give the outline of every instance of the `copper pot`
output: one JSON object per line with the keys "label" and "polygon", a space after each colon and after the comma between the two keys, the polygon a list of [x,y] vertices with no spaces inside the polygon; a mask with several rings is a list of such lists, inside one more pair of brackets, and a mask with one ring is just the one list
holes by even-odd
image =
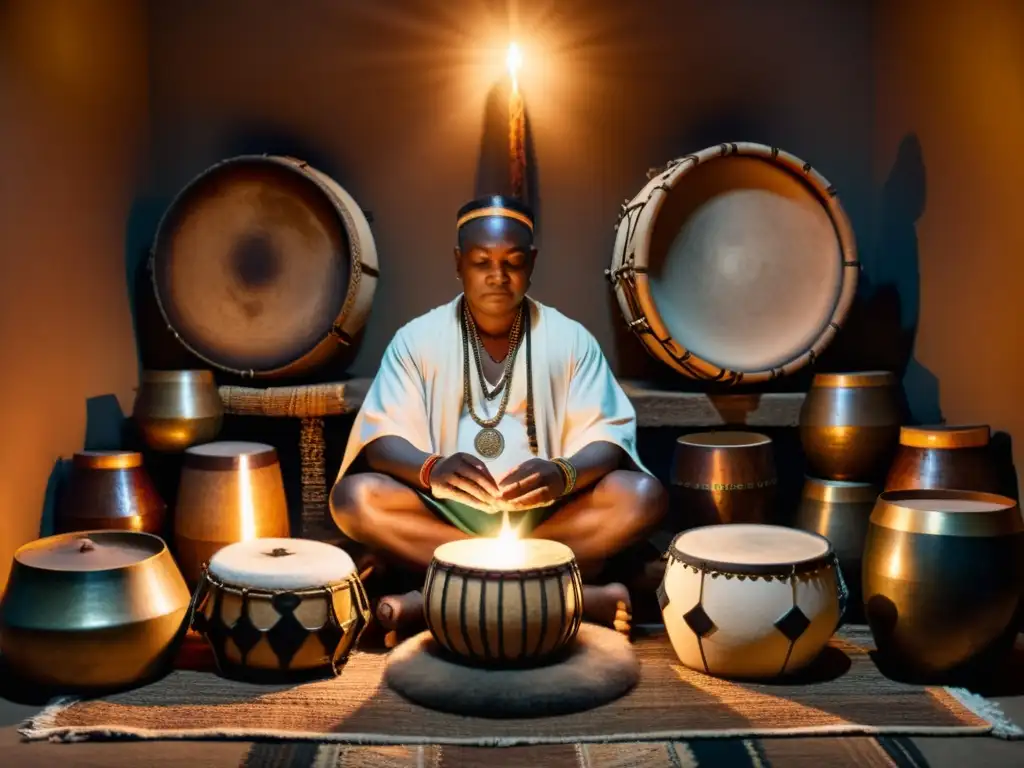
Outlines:
{"label": "copper pot", "polygon": [[989,669],[1012,649],[1024,585],[1024,524],[1018,504],[1008,497],[980,492],[928,489],[880,493],[870,520],[863,560],[863,592],[866,614],[878,651],[878,661],[887,673],[906,679],[926,680]]}
{"label": "copper pot", "polygon": [[223,420],[224,408],[212,372],[205,370],[149,371],[142,372],[141,381],[134,405],[133,417],[144,443],[153,450],[167,452],[181,451],[190,446],[213,441],[219,433]]}
{"label": "copper pot", "polygon": [[849,481],[869,481],[881,479],[887,469],[898,441],[901,419],[896,378],[892,373],[883,371],[819,374],[815,376],[800,413],[800,437],[811,474],[817,477]]}
{"label": "copper pot", "polygon": [[777,479],[772,440],[764,435],[750,432],[716,431],[686,435],[678,438],[671,473],[673,514],[679,518],[675,523],[679,529],[719,523],[756,523],[770,521],[776,496]]}
{"label": "copper pot", "polygon": [[61,497],[56,516],[57,533],[98,529],[122,529],[161,534],[164,526],[166,505],[160,497],[143,465],[143,456],[136,452],[104,451],[83,451],[74,455],[68,484]]}
{"label": "copper pot", "polygon": [[290,532],[287,503],[277,452],[271,445],[244,442],[215,442],[188,448],[185,453],[174,518],[174,546],[176,556],[188,583],[193,587],[200,582],[203,567],[215,553],[228,544],[260,538],[289,538]]}
{"label": "copper pot", "polygon": [[885,484],[885,490],[937,489],[968,490],[996,493],[999,489],[998,474],[989,448],[990,428],[986,425],[973,426],[954,426],[902,427],[900,434],[900,443]]}
{"label": "copper pot", "polygon": [[130,531],[91,531],[47,537],[22,546],[15,554],[9,581],[0,608],[0,650],[13,670],[38,684],[65,689],[116,688],[147,681],[168,669],[185,628],[191,595],[162,538],[150,534]]}
{"label": "copper pot", "polygon": [[845,617],[847,621],[857,623],[863,621],[861,599],[861,564],[870,516],[879,492],[878,486],[867,483],[828,480],[806,477],[794,527],[822,535],[831,542],[849,591],[848,609]]}

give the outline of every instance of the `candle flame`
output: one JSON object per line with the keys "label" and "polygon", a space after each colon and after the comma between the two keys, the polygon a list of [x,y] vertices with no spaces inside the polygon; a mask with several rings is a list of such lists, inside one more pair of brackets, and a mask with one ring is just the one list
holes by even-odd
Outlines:
{"label": "candle flame", "polygon": [[511,42],[509,46],[506,58],[506,63],[509,75],[511,79],[513,91],[518,92],[518,81],[517,74],[523,63],[523,59],[521,49],[517,43]]}
{"label": "candle flame", "polygon": [[494,539],[496,564],[505,567],[517,565],[525,558],[525,546],[519,537],[517,528],[513,528],[510,522],[509,513],[504,510],[502,524],[498,534]]}

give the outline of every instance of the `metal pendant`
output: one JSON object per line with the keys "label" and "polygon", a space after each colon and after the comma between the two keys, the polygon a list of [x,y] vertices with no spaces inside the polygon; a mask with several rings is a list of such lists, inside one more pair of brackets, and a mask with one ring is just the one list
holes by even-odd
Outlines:
{"label": "metal pendant", "polygon": [[489,459],[493,459],[499,457],[502,453],[505,446],[503,437],[499,431],[493,428],[484,428],[477,435],[474,442],[474,446],[477,452],[482,458]]}

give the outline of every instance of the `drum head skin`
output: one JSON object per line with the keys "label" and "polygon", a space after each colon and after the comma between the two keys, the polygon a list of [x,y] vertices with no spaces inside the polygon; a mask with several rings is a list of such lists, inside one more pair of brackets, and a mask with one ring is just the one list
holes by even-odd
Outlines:
{"label": "drum head skin", "polygon": [[831,545],[826,538],[817,534],[779,526],[758,524],[708,525],[680,533],[671,544],[670,553],[674,558],[683,562],[725,572],[754,574],[776,572],[787,572],[794,567],[798,572],[814,566],[832,554]]}
{"label": "drum head skin", "polygon": [[627,320],[654,355],[688,376],[727,383],[752,382],[776,378],[813,362],[833,338],[852,305],[859,270],[851,228],[831,185],[802,160],[767,146],[746,143],[722,145],[673,162],[627,206],[617,234],[613,269],[633,274],[633,282],[616,282],[616,293]]}
{"label": "drum head skin", "polygon": [[266,371],[284,367],[310,351],[327,336],[345,304],[351,270],[350,245],[344,222],[331,195],[297,164],[276,158],[240,157],[216,165],[194,180],[175,200],[160,225],[153,257],[155,291],[165,318],[184,343],[205,360],[225,369],[239,371]]}
{"label": "drum head skin", "polygon": [[221,549],[212,557],[208,567],[210,574],[222,582],[237,587],[267,590],[292,590],[315,589],[339,583],[356,571],[356,567],[351,557],[343,550],[335,546],[313,540],[282,538],[265,538],[231,544]]}

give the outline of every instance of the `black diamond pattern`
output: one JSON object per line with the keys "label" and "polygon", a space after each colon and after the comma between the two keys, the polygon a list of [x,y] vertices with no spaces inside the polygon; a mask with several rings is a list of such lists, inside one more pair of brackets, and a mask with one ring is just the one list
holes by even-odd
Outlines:
{"label": "black diamond pattern", "polygon": [[795,605],[774,623],[776,628],[786,636],[791,642],[795,642],[807,629],[811,622],[799,607]]}
{"label": "black diamond pattern", "polygon": [[310,636],[310,631],[299,622],[292,613],[286,613],[266,632],[267,640],[278,659],[281,668],[288,668],[293,658]]}
{"label": "black diamond pattern", "polygon": [[283,592],[274,595],[271,599],[272,606],[282,615],[291,614],[302,602],[301,598],[293,593],[287,592]]}
{"label": "black diamond pattern", "polygon": [[243,612],[237,621],[229,630],[228,634],[240,650],[243,660],[256,644],[260,641],[262,634],[253,624],[246,612]]}
{"label": "black diamond pattern", "polygon": [[344,636],[342,629],[333,620],[329,619],[316,633],[320,642],[324,647],[329,657],[333,657]]}
{"label": "black diamond pattern", "polygon": [[690,628],[698,637],[703,638],[712,634],[717,628],[705,611],[701,603],[699,603],[682,616],[684,620]]}
{"label": "black diamond pattern", "polygon": [[660,609],[664,611],[669,601],[665,588],[664,583],[660,583],[656,590],[656,593]]}

